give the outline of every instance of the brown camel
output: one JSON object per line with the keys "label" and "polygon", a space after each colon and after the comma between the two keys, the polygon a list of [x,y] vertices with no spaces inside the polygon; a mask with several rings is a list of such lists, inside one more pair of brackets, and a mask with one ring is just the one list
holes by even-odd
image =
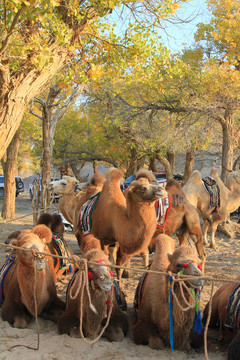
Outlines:
{"label": "brown camel", "polygon": [[[48,249],[51,254],[60,256],[65,258],[70,257],[73,253],[72,249],[68,245],[65,240],[63,236],[64,231],[64,227],[61,216],[58,214],[54,214],[44,213],[37,219],[37,224],[43,224],[47,226],[51,229],[52,233],[52,238],[51,242],[46,245],[48,245]],[[72,266],[68,260],[56,257],[48,259],[49,266],[54,275],[57,278],[69,270],[70,271],[72,270]]]}
{"label": "brown camel", "polygon": [[[56,214],[52,214],[44,213],[38,219],[37,224],[43,224],[50,228],[52,232],[52,238],[51,242],[47,243],[46,252],[53,255],[57,255],[67,257],[72,256],[73,252],[67,244],[63,237],[64,227],[62,220],[60,215]],[[56,257],[48,257],[48,264],[51,271],[55,280],[67,271],[71,269],[71,264],[67,260]],[[14,231],[13,233],[9,234],[7,239],[4,243],[8,244],[14,239],[16,240],[21,233],[21,231]],[[31,231],[36,234],[41,238],[41,230],[39,234],[36,230]],[[23,233],[30,232],[31,230],[24,230]]]}
{"label": "brown camel", "polygon": [[215,239],[215,234],[218,224],[226,219],[230,213],[236,210],[240,205],[240,170],[235,171],[229,174],[226,182],[227,186],[222,182],[218,175],[218,170],[212,168],[210,174],[210,175],[216,182],[219,188],[220,201],[220,205],[217,209],[216,207],[210,208],[210,197],[203,184],[200,172],[196,170],[192,173],[188,181],[183,188],[183,190],[189,202],[202,214],[204,225],[203,235],[204,237],[204,244],[208,246],[207,232],[210,231],[211,235],[211,239],[210,246],[214,248],[216,246]]}
{"label": "brown camel", "polygon": [[[175,282],[174,287],[174,292],[177,297],[179,304],[176,301],[175,297],[172,298],[172,302],[169,301],[169,275],[152,273],[148,273],[142,283],[137,321],[134,327],[133,336],[135,344],[143,344],[155,349],[162,349],[166,346],[170,346],[170,340],[173,339],[173,345],[174,349],[187,351],[191,349],[190,342],[190,334],[194,325],[195,309],[191,308],[184,312],[180,307],[187,308],[181,292],[179,282]],[[174,245],[173,241],[168,235],[160,234],[156,240],[156,249],[154,259],[152,264],[150,270],[161,271],[166,273],[169,271],[175,274],[181,272],[185,275],[190,275],[197,278],[185,281],[187,287],[192,290],[193,295],[202,286],[203,282],[198,277],[203,275],[200,270],[201,266],[201,262],[194,248],[189,246],[180,246],[173,252]],[[183,294],[188,303],[191,303],[189,291],[183,287]],[[170,310],[172,306],[172,313],[173,323],[172,336],[170,336]]]}
{"label": "brown camel", "polygon": [[[117,258],[117,265],[123,266],[129,257],[146,251],[156,227],[156,217],[154,205],[155,201],[160,198],[166,196],[166,191],[160,186],[151,184],[145,179],[140,179],[132,182],[125,197],[120,188],[120,183],[123,177],[123,173],[118,169],[113,168],[109,170],[106,175],[106,179],[92,215],[91,222],[92,223],[91,234],[84,234],[81,225],[76,234],[81,250],[85,253],[85,248],[89,249],[89,243],[91,247],[92,237],[100,239],[102,247],[118,242],[119,248]],[[121,277],[122,270],[117,270],[119,280]]]}
{"label": "brown camel", "polygon": [[[176,232],[181,245],[188,243],[188,236],[190,236],[196,246],[199,256],[203,261],[206,257],[203,244],[203,239],[199,216],[196,210],[188,201],[182,189],[180,184],[174,179],[170,179],[167,183],[165,188],[170,198],[170,207],[166,217],[164,226],[157,226],[157,228],[150,245],[150,250],[154,248],[154,240],[159,234],[164,233],[170,236]],[[144,169],[140,169],[136,175],[136,179],[143,177],[147,178],[150,183],[154,183],[156,179],[154,175],[151,171]]]}
{"label": "brown camel", "polygon": [[48,189],[56,193],[60,196],[59,203],[59,209],[68,222],[74,225],[74,229],[76,230],[76,224],[77,226],[79,212],[82,205],[85,202],[93,195],[101,191],[104,183],[105,182],[105,178],[103,174],[96,172],[91,178],[90,182],[86,183],[79,184],[81,191],[75,195],[74,189],[77,183],[80,183],[73,177],[67,176],[63,176],[62,180],[53,181],[48,184]]}
{"label": "brown camel", "polygon": [[60,334],[67,334],[74,337],[80,337],[80,317],[82,317],[82,324],[83,336],[94,339],[98,336],[102,326],[106,322],[106,318],[110,309],[111,298],[113,295],[113,308],[109,324],[103,335],[111,341],[122,341],[127,332],[128,328],[128,321],[127,317],[119,307],[114,294],[112,274],[106,266],[93,264],[93,262],[101,264],[109,264],[108,259],[102,250],[90,250],[84,256],[88,262],[89,294],[90,292],[91,306],[84,281],[80,281],[82,274],[80,269],[74,275],[72,280],[70,281],[68,289],[66,310],[60,319],[58,325]]}
{"label": "brown camel", "polygon": [[[226,283],[217,290],[213,296],[212,301],[211,315],[210,318],[209,327],[215,328],[218,327],[219,331],[220,339],[223,336],[230,340],[228,351],[228,360],[235,360],[239,359],[240,350],[240,275],[235,279],[239,281],[239,283]],[[209,307],[209,301],[204,310],[203,323],[206,323],[208,317]]]}
{"label": "brown camel", "polygon": [[[28,252],[16,249],[16,259],[13,252],[11,255],[12,260],[9,258],[2,268],[1,273],[4,269],[4,276],[2,296],[3,303],[1,313],[2,319],[7,321],[15,327],[21,328],[25,328],[30,320],[37,314],[47,319],[57,322],[58,318],[64,311],[65,305],[57,296],[54,278],[48,265],[48,261],[43,258],[35,260],[32,251],[45,252],[46,243],[50,242],[52,238],[51,230],[44,225],[38,225],[32,230],[21,232],[16,241],[12,240],[11,244],[22,248],[32,250]],[[35,299],[37,304],[35,310]],[[37,233],[42,236],[40,238]]]}

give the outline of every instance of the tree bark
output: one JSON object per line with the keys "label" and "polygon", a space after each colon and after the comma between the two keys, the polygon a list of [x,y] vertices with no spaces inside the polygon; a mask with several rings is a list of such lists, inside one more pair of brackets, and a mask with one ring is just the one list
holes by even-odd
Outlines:
{"label": "tree bark", "polygon": [[185,165],[184,173],[182,181],[182,186],[186,183],[190,176],[193,170],[194,165],[195,153],[195,148],[193,145],[191,148],[187,150],[186,154],[186,158]]}
{"label": "tree bark", "polygon": [[16,189],[15,176],[17,168],[17,156],[20,144],[20,133],[16,132],[9,146],[8,147],[6,155],[6,159],[2,158],[2,161],[1,161],[4,173],[4,197],[2,211],[1,216],[2,214],[3,219],[9,220],[10,219],[14,219],[15,215],[15,207]]}
{"label": "tree bark", "polygon": [[225,184],[227,176],[233,169],[233,165],[234,151],[237,147],[239,139],[239,131],[236,131],[235,123],[234,119],[233,114],[228,114],[226,111],[224,118],[220,118],[219,121],[222,127],[223,138],[222,149],[222,166],[221,179]]}
{"label": "tree bark", "polygon": [[169,162],[171,167],[172,173],[174,173],[175,165],[175,153],[170,151],[168,151],[167,154],[167,158]]}
{"label": "tree bark", "polygon": [[[54,54],[52,62],[42,69],[37,69],[32,67],[22,71],[10,80],[10,75],[4,77],[4,81],[2,81],[0,90],[7,86],[8,89],[6,96],[2,97],[0,105],[0,159],[2,158],[20,124],[24,114],[32,98],[45,89],[51,79],[68,61],[70,57],[70,54],[67,49],[61,48],[53,44],[50,48],[50,53]],[[4,70],[0,69],[0,72],[3,73],[3,71],[8,72],[7,67]]]}
{"label": "tree bark", "polygon": [[167,158],[159,156],[155,157],[162,163],[165,169],[166,175],[166,179],[168,180],[172,178],[173,178],[173,174],[172,172],[171,165]]}

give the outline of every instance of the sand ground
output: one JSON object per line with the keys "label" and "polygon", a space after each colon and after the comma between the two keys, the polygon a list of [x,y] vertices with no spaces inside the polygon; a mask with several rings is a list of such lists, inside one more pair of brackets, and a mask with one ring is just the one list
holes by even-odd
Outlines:
{"label": "sand ground", "polygon": [[[54,323],[39,318],[40,338],[39,350],[32,350],[22,346],[15,347],[10,352],[10,348],[15,345],[24,345],[36,348],[38,344],[36,326],[35,322],[32,322],[27,329],[16,329],[0,319],[0,360],[16,360],[21,359],[28,360],[73,360],[77,359],[98,360],[102,359],[109,360],[144,359],[154,359],[169,360],[176,359],[180,360],[193,359],[199,360],[205,358],[204,350],[200,349],[198,353],[192,352],[188,354],[178,351],[171,352],[171,349],[160,351],[153,350],[146,346],[136,345],[133,343],[131,334],[132,318],[132,305],[136,286],[141,275],[138,271],[133,271],[130,279],[124,279],[124,285],[128,298],[128,310],[130,322],[130,330],[128,335],[121,343],[111,343],[104,339],[100,339],[97,343],[89,344],[82,339],[71,338],[66,335],[59,335],[57,331],[57,327]],[[217,249],[206,248],[207,258],[205,274],[216,278],[220,276],[226,279],[232,279],[240,274],[239,262],[240,256],[240,227],[235,218],[229,226],[232,234],[231,238],[218,231],[216,235]],[[4,223],[0,222],[0,243],[4,243],[9,233],[15,230],[20,230],[28,228],[32,229],[33,223],[31,213],[31,203],[27,193],[23,193],[16,200],[16,217],[14,221]],[[212,360],[219,360],[226,359],[226,343],[213,340],[212,337],[218,335],[208,331],[208,358]],[[58,292],[60,296],[64,297],[67,285],[71,275],[64,275],[59,280],[57,284]],[[80,255],[80,251],[76,241],[74,235],[70,233],[65,233],[65,238],[75,254]],[[209,299],[211,286],[210,284],[205,284],[202,292],[201,307],[203,308]],[[131,266],[137,269],[143,267],[141,257],[136,257],[131,261]],[[4,261],[9,249],[0,246],[0,266]],[[217,283],[215,288],[220,287],[221,283]]]}

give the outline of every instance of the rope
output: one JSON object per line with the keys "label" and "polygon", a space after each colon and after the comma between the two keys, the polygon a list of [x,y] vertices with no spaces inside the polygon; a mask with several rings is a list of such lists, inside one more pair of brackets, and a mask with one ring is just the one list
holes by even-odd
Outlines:
{"label": "rope", "polygon": [[[132,270],[130,271],[137,272],[159,274],[163,274],[168,276],[172,276],[173,280],[171,286],[173,295],[179,307],[184,311],[186,311],[195,306],[195,300],[191,294],[193,300],[193,304],[190,304],[186,299],[183,292],[182,286],[184,286],[187,291],[190,291],[184,281],[185,280],[197,279],[195,278],[197,277],[188,275],[181,274],[181,278],[179,278],[179,274],[173,275],[170,271],[169,273],[162,271],[153,270],[120,266],[112,264],[100,264],[96,262],[89,262],[87,263],[99,266],[106,266],[110,268]],[[212,306],[212,302],[213,292],[215,282],[230,283],[234,283],[239,284],[240,280],[233,279],[221,278],[216,275],[212,276],[198,276],[198,279],[202,279],[206,281],[212,283],[211,292],[209,302],[209,309],[207,321],[205,326],[204,335],[204,343],[205,359],[208,360],[207,347],[207,335],[208,327],[210,320]],[[110,309],[108,313],[107,321],[97,338],[91,341],[86,340],[83,334],[82,329],[82,303],[84,288],[84,286],[82,286],[80,297],[81,301],[80,302],[80,333],[84,341],[90,344],[97,342],[102,335],[109,323],[110,318],[112,311],[112,297],[111,300]],[[42,252],[34,251],[34,256],[50,256],[48,257],[67,259],[71,263],[78,264],[84,262],[84,271],[80,271],[84,275],[84,279],[86,279],[86,272],[87,270],[85,261],[86,260],[75,255],[73,255],[70,257],[65,257],[57,255]],[[179,282],[182,296],[187,307],[185,308],[182,307],[179,302],[176,295],[173,290],[173,282]],[[20,247],[14,246],[10,244],[6,244],[0,243],[0,246],[6,247],[14,249],[19,249],[22,251],[31,251],[31,249],[24,249]],[[38,334],[38,347],[33,350],[37,350],[39,347],[39,332],[36,315],[35,314],[36,323]],[[93,306],[91,302],[90,296],[89,289],[87,291],[90,303],[90,307]],[[23,345],[15,345],[18,346],[24,346],[28,348],[33,348]],[[83,281],[88,285],[88,281]],[[77,293],[75,296],[79,295]],[[72,294],[70,295],[74,298]]]}

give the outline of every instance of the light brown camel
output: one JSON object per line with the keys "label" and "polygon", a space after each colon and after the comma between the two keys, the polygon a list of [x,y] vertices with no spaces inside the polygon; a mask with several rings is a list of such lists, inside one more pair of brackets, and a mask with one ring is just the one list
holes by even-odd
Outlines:
{"label": "light brown camel", "polygon": [[[16,241],[12,240],[11,244],[32,251],[26,252],[27,251],[16,250],[16,259],[12,262],[10,267],[6,266],[9,270],[5,273],[3,284],[3,290],[2,297],[3,301],[1,313],[2,319],[7,321],[15,327],[21,328],[25,328],[27,324],[35,315],[35,298],[37,306],[36,313],[45,318],[57,322],[59,316],[63,313],[65,306],[64,302],[57,297],[55,282],[47,260],[41,259],[34,260],[33,251],[45,252],[46,248],[46,244],[50,242],[52,238],[51,230],[44,225],[38,225],[32,230],[21,232]],[[41,235],[41,238],[37,234]]]}
{"label": "light brown camel", "polygon": [[76,208],[78,201],[78,196],[81,194],[76,194],[75,195],[74,190],[76,186],[80,182],[74,177],[63,175],[62,179],[50,182],[48,186],[48,189],[59,195],[59,209],[60,211],[63,215],[66,220],[72,224],[73,224],[74,213],[74,209]]}
{"label": "light brown camel", "polygon": [[[137,321],[134,327],[133,334],[135,344],[143,344],[155,349],[162,349],[166,346],[170,346],[170,311],[171,305],[169,299],[169,275],[161,274],[148,273],[142,283]],[[149,270],[161,271],[166,273],[169,271],[176,274],[183,270],[183,275],[190,275],[197,278],[184,281],[188,287],[193,289],[200,288],[203,283],[198,277],[203,275],[200,270],[201,262],[196,252],[195,248],[188,246],[180,246],[173,252],[174,246],[173,241],[168,235],[160,234],[156,240],[156,249],[154,259],[152,264]],[[195,313],[195,309],[191,308],[184,312],[179,305],[186,309],[186,304],[181,293],[179,283],[175,281],[174,288],[174,292],[177,297],[179,304],[176,301],[175,297],[172,298],[172,308],[173,328],[172,332],[173,344],[173,348],[186,351],[190,350],[190,334],[194,324]],[[191,303],[189,292],[183,287],[184,296],[188,303]]]}
{"label": "light brown camel", "polygon": [[[74,225],[74,231],[76,231],[76,227],[78,219],[79,212],[82,204],[88,200],[88,198],[102,190],[103,185],[105,181],[105,178],[103,174],[96,172],[91,178],[90,182],[81,184],[73,177],[67,176],[63,176],[62,180],[51,181],[48,185],[48,189],[56,193],[60,196],[59,203],[59,209],[68,222]],[[76,184],[79,184],[81,191],[75,195],[74,190]]]}
{"label": "light brown camel", "polygon": [[[117,265],[123,266],[129,257],[146,251],[156,228],[156,215],[154,205],[156,200],[167,195],[166,191],[160,186],[151,184],[145,179],[140,179],[132,182],[125,197],[120,188],[120,183],[123,177],[123,173],[119,169],[113,168],[108,171],[106,175],[106,179],[92,215],[91,224],[92,222],[91,234],[84,236],[81,226],[76,233],[80,248],[84,252],[88,249],[91,244],[93,236],[101,241],[102,248],[111,244],[118,243],[119,247],[117,257]],[[119,280],[121,277],[122,269],[117,270]]]}
{"label": "light brown camel", "polygon": [[[239,281],[239,283],[226,283],[217,290],[213,296],[212,301],[211,315],[210,318],[209,327],[216,328],[216,326],[219,330],[219,338],[226,337],[230,342],[228,349],[228,360],[235,360],[239,359],[240,351],[240,287],[240,275],[235,279]],[[206,322],[208,317],[209,307],[209,301],[204,310],[203,321],[204,325]]]}
{"label": "light brown camel", "polygon": [[208,192],[206,191],[202,181],[201,173],[197,170],[193,171],[189,179],[183,188],[183,190],[189,202],[202,214],[204,225],[203,233],[204,239],[204,244],[208,246],[207,232],[210,231],[211,235],[210,246],[214,248],[216,246],[215,239],[215,234],[218,224],[226,219],[230,213],[236,210],[240,205],[240,170],[235,171],[229,174],[226,183],[228,184],[226,187],[219,177],[217,169],[212,168],[210,174],[210,175],[216,182],[219,188],[220,194],[220,206],[217,210],[216,208],[210,209],[210,198]]}
{"label": "light brown camel", "polygon": [[[58,325],[60,334],[67,334],[74,337],[80,337],[80,315],[82,319],[82,324],[83,336],[94,339],[98,336],[102,326],[105,321],[110,309],[111,297],[113,300],[113,308],[109,324],[103,335],[111,341],[122,341],[127,332],[128,328],[128,321],[127,317],[119,307],[114,294],[112,273],[109,271],[108,267],[101,265],[104,264],[109,264],[108,259],[102,250],[91,250],[86,253],[84,257],[88,260],[88,265],[89,291],[92,305],[91,307],[90,305],[89,297],[85,286],[85,282],[81,280],[82,273],[81,272],[85,270],[78,270],[74,275],[68,288],[66,309],[59,321]],[[93,264],[93,262],[101,264],[99,267],[99,265]]]}
{"label": "light brown camel", "polygon": [[[67,257],[71,256],[73,253],[72,249],[69,247],[63,237],[64,227],[61,216],[57,214],[53,214],[43,213],[38,219],[37,224],[43,224],[50,228],[52,232],[52,238],[51,242],[47,243],[46,252],[53,255],[57,255]],[[48,257],[48,264],[51,271],[55,280],[60,276],[70,269],[71,265],[67,260],[56,257]],[[8,244],[14,239],[16,240],[21,233],[21,231],[14,231],[13,233],[9,234],[7,239],[4,243]],[[36,233],[41,239],[41,230],[38,234],[38,227],[31,232]],[[30,230],[24,230],[24,233],[32,231]]]}

